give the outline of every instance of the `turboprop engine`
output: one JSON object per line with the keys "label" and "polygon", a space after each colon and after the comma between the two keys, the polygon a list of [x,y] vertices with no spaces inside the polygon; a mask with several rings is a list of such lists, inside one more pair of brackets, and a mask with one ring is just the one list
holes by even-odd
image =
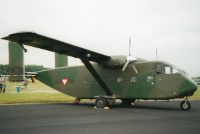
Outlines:
{"label": "turboprop engine", "polygon": [[122,69],[122,71],[126,71],[125,70],[129,63],[133,63],[133,62],[137,61],[137,59],[133,57],[129,56],[112,56],[109,60],[105,61],[104,60],[101,64],[106,68],[117,69]]}

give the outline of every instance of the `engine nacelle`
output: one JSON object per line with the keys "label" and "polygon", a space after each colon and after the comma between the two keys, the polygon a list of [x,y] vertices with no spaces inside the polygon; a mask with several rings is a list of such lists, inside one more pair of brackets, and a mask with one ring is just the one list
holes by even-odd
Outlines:
{"label": "engine nacelle", "polygon": [[109,60],[101,62],[101,63],[105,68],[118,69],[122,69],[127,60],[127,56],[112,56]]}

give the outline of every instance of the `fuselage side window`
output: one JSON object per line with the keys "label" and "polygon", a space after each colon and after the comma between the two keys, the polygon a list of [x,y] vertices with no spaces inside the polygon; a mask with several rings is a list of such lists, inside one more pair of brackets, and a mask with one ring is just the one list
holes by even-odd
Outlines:
{"label": "fuselage side window", "polygon": [[136,77],[131,77],[130,80],[131,84],[132,83],[136,82]]}
{"label": "fuselage side window", "polygon": [[157,64],[156,67],[156,74],[162,74],[162,66],[159,64]]}
{"label": "fuselage side window", "polygon": [[119,83],[123,81],[123,78],[122,77],[118,77],[117,80],[118,84]]}
{"label": "fuselage side window", "polygon": [[153,76],[147,76],[147,80],[148,84],[150,81],[152,84],[153,80]]}

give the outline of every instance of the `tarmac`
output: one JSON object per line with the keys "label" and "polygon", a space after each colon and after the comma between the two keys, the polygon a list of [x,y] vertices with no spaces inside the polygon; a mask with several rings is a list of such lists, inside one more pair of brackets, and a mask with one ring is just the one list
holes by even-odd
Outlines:
{"label": "tarmac", "polygon": [[45,104],[33,104],[11,105],[0,105],[0,134],[132,134],[177,134],[200,134],[200,101],[191,101],[192,107],[191,111],[182,111],[179,105],[181,101],[163,102],[154,102],[144,101],[142,102],[136,102],[134,107],[128,106],[122,106],[118,104],[106,110],[104,109],[94,109],[94,104],[82,103],[78,105],[67,103]]}

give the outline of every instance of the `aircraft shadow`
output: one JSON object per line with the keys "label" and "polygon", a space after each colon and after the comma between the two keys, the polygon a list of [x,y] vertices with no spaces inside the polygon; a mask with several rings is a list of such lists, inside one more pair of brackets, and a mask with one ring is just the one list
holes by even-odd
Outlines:
{"label": "aircraft shadow", "polygon": [[[136,109],[140,109],[155,110],[162,110],[177,111],[182,111],[179,106],[178,104],[170,104],[170,101],[166,106],[166,102],[165,104],[161,104],[164,102],[159,102],[159,104],[157,103],[154,104],[153,102],[149,103],[141,103],[137,104],[136,102],[136,104],[132,106],[133,105],[122,105],[121,103],[117,103],[117,104],[111,106],[110,109],[125,109],[127,108],[134,109],[132,108]],[[85,102],[83,103],[78,104],[70,103],[57,103],[57,105],[65,105],[77,107],[84,107],[93,108],[95,104],[92,102]]]}

